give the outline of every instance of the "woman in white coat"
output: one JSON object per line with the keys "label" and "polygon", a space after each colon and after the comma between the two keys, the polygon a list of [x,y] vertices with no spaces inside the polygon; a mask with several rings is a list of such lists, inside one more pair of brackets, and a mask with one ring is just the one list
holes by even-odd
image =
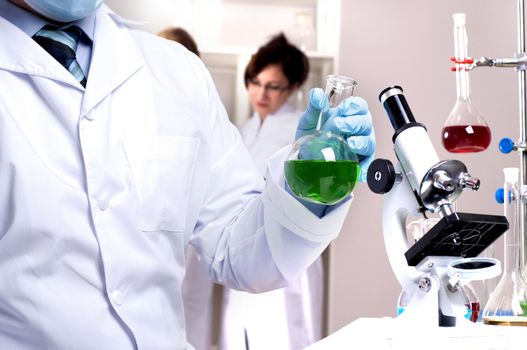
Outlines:
{"label": "woman in white coat", "polygon": [[[301,277],[294,280],[285,288],[259,294],[253,294],[224,288],[221,341],[221,348],[225,350],[241,350],[247,347],[253,350],[266,349],[301,349],[321,338],[323,295],[323,273],[322,262],[319,257]],[[245,82],[254,114],[240,129],[243,141],[247,147],[260,173],[265,176],[268,159],[278,150],[294,142],[294,134],[302,112],[297,110],[288,101],[295,96],[307,78],[309,70],[309,61],[305,54],[289,42],[283,34],[278,34],[256,52],[252,57],[245,71]]]}

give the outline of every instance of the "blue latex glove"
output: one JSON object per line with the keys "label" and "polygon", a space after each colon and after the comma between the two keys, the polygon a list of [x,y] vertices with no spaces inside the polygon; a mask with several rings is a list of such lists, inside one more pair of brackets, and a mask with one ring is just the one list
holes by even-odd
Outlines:
{"label": "blue latex glove", "polygon": [[322,89],[315,88],[310,91],[308,107],[300,119],[296,133],[296,139],[315,131],[320,113],[322,110],[322,125],[321,130],[330,131],[341,136],[345,139],[352,150],[358,155],[361,172],[360,170],[359,181],[364,182],[366,181],[368,167],[373,160],[376,145],[371,116],[367,103],[363,98],[352,96],[343,101],[336,108],[329,108],[327,97]]}

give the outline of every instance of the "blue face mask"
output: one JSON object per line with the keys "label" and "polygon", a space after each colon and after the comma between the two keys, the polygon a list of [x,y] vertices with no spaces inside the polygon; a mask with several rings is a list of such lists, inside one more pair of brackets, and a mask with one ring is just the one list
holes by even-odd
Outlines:
{"label": "blue face mask", "polygon": [[25,0],[26,4],[30,6],[34,10],[45,17],[60,22],[71,22],[85,17],[94,11],[102,4],[103,0]]}

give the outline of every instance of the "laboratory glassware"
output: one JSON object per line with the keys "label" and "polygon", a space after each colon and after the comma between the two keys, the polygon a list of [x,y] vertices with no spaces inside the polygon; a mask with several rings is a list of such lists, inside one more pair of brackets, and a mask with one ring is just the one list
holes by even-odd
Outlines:
{"label": "laboratory glassware", "polygon": [[504,268],[503,273],[499,282],[495,289],[493,290],[483,311],[483,322],[492,325],[519,326],[527,326],[527,298],[525,278],[523,274],[522,259],[521,260],[523,250],[519,235],[520,227],[520,218],[521,202],[519,186],[519,168],[503,168],[505,178],[504,187],[504,209],[505,215],[509,221],[509,230],[505,233],[504,252]]}
{"label": "laboratory glassware", "polygon": [[470,281],[462,286],[463,292],[467,299],[465,305],[467,309],[467,313],[465,316],[467,319],[473,322],[478,322],[480,315],[480,300],[478,295],[475,289]]}
{"label": "laboratory glassware", "polygon": [[301,50],[305,52],[310,51],[314,51],[316,48],[316,31],[312,24],[312,17],[310,13],[306,12],[300,12],[295,15],[294,39],[295,43]]}
{"label": "laboratory glassware", "polygon": [[[293,194],[299,198],[310,202],[329,205],[335,204],[346,198],[354,189],[360,173],[360,169],[357,156],[351,149],[345,139],[335,133],[321,129],[327,111],[325,110],[320,113],[315,131],[298,139],[291,147],[284,168],[286,181]],[[354,88],[357,84],[355,80],[348,77],[336,75],[331,75],[326,78],[325,95],[329,103],[330,110],[336,109],[340,102],[353,95]]]}
{"label": "laboratory glassware", "polygon": [[457,13],[453,15],[454,25],[455,57],[452,59],[455,63],[456,84],[457,96],[456,102],[447,119],[442,130],[442,142],[445,149],[450,152],[455,153],[470,153],[483,151],[489,146],[491,139],[491,132],[485,120],[482,115],[471,101],[470,91],[469,70],[473,60],[467,55],[467,46],[466,17],[464,13]]}

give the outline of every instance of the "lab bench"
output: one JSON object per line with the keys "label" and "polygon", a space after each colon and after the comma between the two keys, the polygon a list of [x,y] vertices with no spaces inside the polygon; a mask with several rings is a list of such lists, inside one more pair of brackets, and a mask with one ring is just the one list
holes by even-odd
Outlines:
{"label": "lab bench", "polygon": [[321,350],[374,349],[378,350],[391,349],[399,349],[404,350],[417,349],[436,350],[452,349],[503,350],[522,350],[527,349],[527,327],[490,326],[479,323],[462,327],[442,327],[430,328],[410,327],[390,317],[382,318],[360,318],[305,349],[306,350]]}

